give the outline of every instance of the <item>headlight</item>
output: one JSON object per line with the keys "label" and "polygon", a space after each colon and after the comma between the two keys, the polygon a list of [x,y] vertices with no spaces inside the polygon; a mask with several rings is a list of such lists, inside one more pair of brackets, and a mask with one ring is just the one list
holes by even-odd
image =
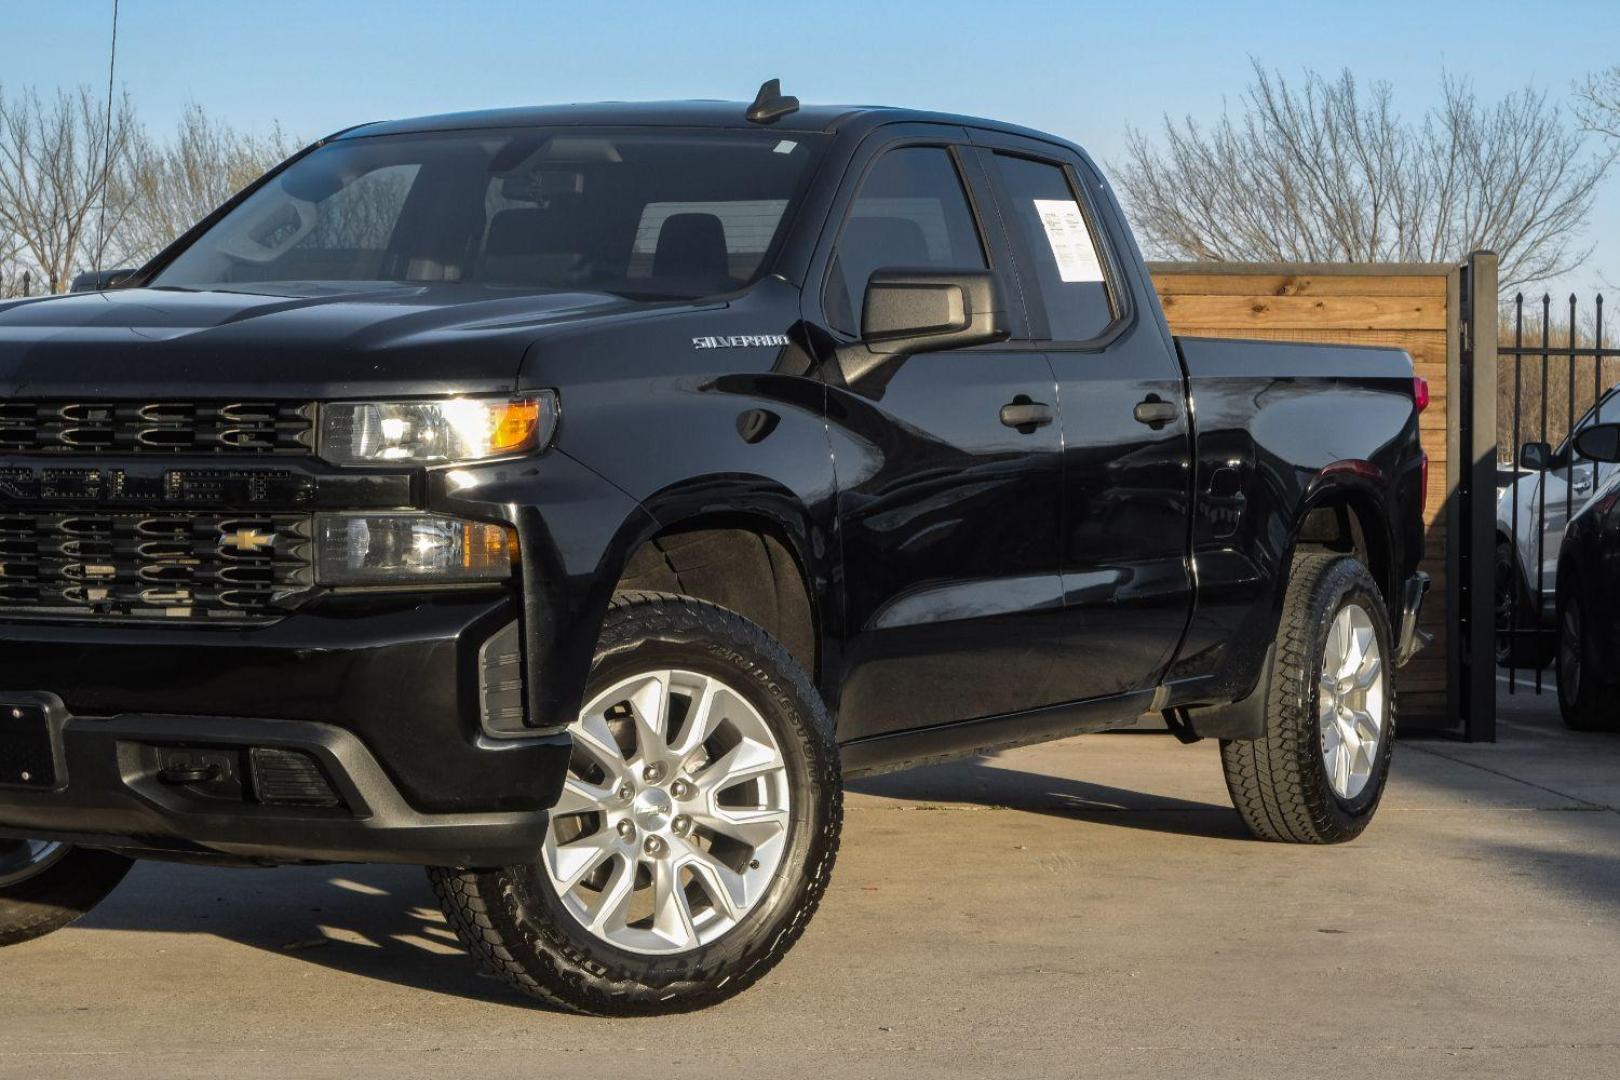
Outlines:
{"label": "headlight", "polygon": [[474,461],[529,452],[546,447],[554,433],[558,414],[556,395],[545,391],[519,400],[461,398],[438,401],[333,403],[321,405],[319,452],[324,459],[339,465],[431,464]]}
{"label": "headlight", "polygon": [[316,515],[315,552],[317,582],[328,585],[341,585],[500,580],[510,578],[517,548],[514,532],[501,525],[419,513]]}

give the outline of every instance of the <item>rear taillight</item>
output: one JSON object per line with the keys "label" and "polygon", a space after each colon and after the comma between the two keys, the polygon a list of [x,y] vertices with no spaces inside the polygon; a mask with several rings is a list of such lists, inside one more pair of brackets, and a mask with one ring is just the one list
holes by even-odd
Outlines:
{"label": "rear taillight", "polygon": [[[1414,375],[1412,381],[1415,410],[1418,414],[1422,414],[1430,404],[1430,395],[1427,380],[1421,376]],[[1421,483],[1420,494],[1422,505],[1426,506],[1427,498],[1429,471],[1429,455],[1423,450],[1421,458]]]}

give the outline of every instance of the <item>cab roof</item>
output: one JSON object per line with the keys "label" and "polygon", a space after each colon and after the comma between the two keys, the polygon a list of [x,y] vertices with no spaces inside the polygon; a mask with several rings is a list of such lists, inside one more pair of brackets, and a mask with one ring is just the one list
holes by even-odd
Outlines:
{"label": "cab roof", "polygon": [[916,109],[879,106],[808,105],[766,124],[747,121],[748,102],[695,100],[659,102],[610,102],[522,107],[461,112],[366,124],[347,130],[336,137],[346,138],[473,129],[551,126],[726,128],[804,133],[862,133],[880,125],[906,122],[954,124],[993,129],[1051,141],[1065,142],[1048,134],[991,120]]}

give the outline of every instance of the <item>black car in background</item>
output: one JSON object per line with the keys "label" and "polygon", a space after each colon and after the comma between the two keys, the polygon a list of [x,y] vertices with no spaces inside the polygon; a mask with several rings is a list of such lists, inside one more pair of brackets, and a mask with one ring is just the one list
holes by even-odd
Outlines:
{"label": "black car in background", "polygon": [[[1568,524],[1559,558],[1556,599],[1558,635],[1556,665],[1560,710],[1567,725],[1576,730],[1620,731],[1620,619],[1620,497],[1620,474],[1612,475]],[[1620,463],[1620,423],[1592,424],[1578,434],[1574,443],[1577,453],[1594,462]]]}

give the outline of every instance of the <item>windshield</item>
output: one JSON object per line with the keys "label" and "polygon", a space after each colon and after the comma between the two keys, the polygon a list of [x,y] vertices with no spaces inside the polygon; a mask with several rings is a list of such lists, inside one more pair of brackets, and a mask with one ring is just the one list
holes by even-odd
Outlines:
{"label": "windshield", "polygon": [[595,133],[581,129],[529,129],[350,138],[336,141],[305,156],[237,206],[161,270],[149,284],[154,287],[269,292],[302,292],[409,284],[462,284],[530,291],[597,291],[648,299],[690,299],[732,292],[766,274],[790,211],[806,186],[820,144],[815,136],[783,137],[752,131]]}

